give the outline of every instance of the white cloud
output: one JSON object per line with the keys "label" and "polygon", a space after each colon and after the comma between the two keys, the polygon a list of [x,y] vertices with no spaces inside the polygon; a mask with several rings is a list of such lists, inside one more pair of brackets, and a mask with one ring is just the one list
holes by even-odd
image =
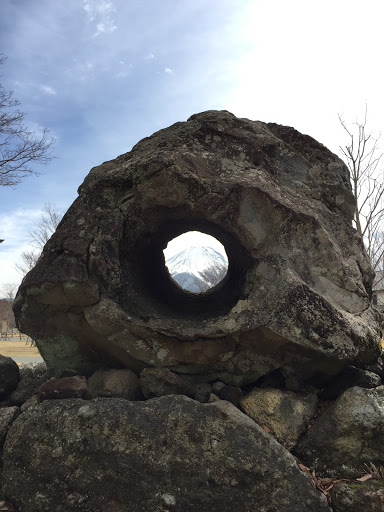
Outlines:
{"label": "white cloud", "polygon": [[45,93],[49,95],[55,95],[57,94],[56,90],[51,87],[52,86],[44,85],[40,85],[40,90]]}
{"label": "white cloud", "polygon": [[150,53],[146,55],[145,59],[148,60],[152,60],[156,57],[155,56],[151,51]]}
{"label": "white cloud", "polygon": [[106,33],[110,33],[117,29],[117,26],[111,21],[107,21],[109,22],[101,22],[96,25],[96,31],[93,36],[96,37],[101,34]]}
{"label": "white cloud", "polygon": [[174,74],[174,71],[170,68],[166,67],[164,71],[166,72],[164,73],[170,74]]}
{"label": "white cloud", "polygon": [[116,10],[114,4],[109,0],[83,0],[83,8],[87,15],[89,23],[95,23],[95,32],[93,33],[93,37],[96,37],[102,34],[106,34],[114,32],[117,28],[114,18],[114,14]]}
{"label": "white cloud", "polygon": [[133,64],[131,63],[127,65],[123,62],[125,61],[120,61],[121,68],[120,71],[115,74],[116,78],[124,78],[128,76],[131,72],[133,68]]}

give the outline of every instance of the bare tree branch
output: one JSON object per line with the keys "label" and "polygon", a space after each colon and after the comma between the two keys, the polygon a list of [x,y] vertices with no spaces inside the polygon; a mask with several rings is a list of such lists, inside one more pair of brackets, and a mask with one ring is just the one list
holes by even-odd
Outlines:
{"label": "bare tree branch", "polygon": [[0,291],[3,297],[1,298],[4,298],[11,302],[13,302],[14,299],[18,288],[18,284],[12,283],[6,283],[2,285],[1,284]]}
{"label": "bare tree branch", "polygon": [[339,114],[339,120],[347,136],[348,143],[340,149],[350,171],[353,192],[356,200],[354,216],[354,224],[364,243],[373,268],[377,273],[375,286],[379,285],[378,279],[382,280],[384,253],[384,173],[381,167],[383,154],[380,150],[379,145],[380,136],[376,137],[367,129],[367,106],[363,121],[353,123],[352,127],[348,126]]}
{"label": "bare tree branch", "polygon": [[40,252],[33,250],[26,250],[21,253],[21,261],[15,264],[15,268],[19,273],[20,275],[25,276],[36,264],[40,256]]}
{"label": "bare tree branch", "polygon": [[[20,183],[22,179],[30,175],[36,175],[40,174],[34,169],[34,164],[48,164],[54,157],[51,151],[55,140],[49,137],[49,133],[46,128],[40,134],[36,132],[29,130],[25,124],[25,120],[26,114],[18,109],[20,104],[18,100],[13,99],[13,91],[6,91],[0,83],[0,186],[14,186]],[[0,53],[0,65],[4,63],[7,57]]]}
{"label": "bare tree branch", "polygon": [[36,222],[34,230],[29,233],[29,237],[31,241],[32,249],[21,252],[21,261],[15,264],[16,270],[23,276],[27,274],[36,264],[41,254],[46,243],[55,231],[63,216],[62,212],[57,210],[54,204],[46,203],[43,208],[40,219]]}
{"label": "bare tree branch", "polygon": [[45,204],[42,210],[42,214],[39,221],[37,222],[34,230],[30,233],[30,237],[33,246],[41,252],[44,246],[49,239],[55,231],[62,218],[63,214],[57,210],[54,204],[46,203]]}

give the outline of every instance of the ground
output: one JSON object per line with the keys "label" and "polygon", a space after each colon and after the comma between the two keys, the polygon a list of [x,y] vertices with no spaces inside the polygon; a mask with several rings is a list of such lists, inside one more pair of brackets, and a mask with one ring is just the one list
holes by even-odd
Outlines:
{"label": "ground", "polygon": [[12,357],[17,363],[32,362],[37,362],[41,361],[41,357],[36,347],[31,347],[31,343],[24,340],[14,339],[9,340],[0,340],[0,354],[4,356]]}

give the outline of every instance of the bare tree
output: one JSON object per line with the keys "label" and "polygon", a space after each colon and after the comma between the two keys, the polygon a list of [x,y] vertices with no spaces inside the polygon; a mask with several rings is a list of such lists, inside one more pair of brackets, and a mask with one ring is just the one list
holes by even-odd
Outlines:
{"label": "bare tree", "polygon": [[[50,138],[47,128],[39,134],[33,131],[29,130],[25,123],[26,114],[18,109],[20,104],[18,100],[13,99],[13,91],[6,91],[0,83],[0,186],[16,186],[22,179],[31,174],[38,175],[39,173],[33,168],[33,164],[46,164],[53,159],[52,150],[54,139]],[[4,63],[7,57],[0,53],[0,65]]]}
{"label": "bare tree", "polygon": [[353,123],[352,127],[348,127],[339,114],[339,119],[341,124],[348,136],[348,143],[340,148],[351,174],[352,187],[356,202],[354,220],[356,229],[363,240],[374,271],[383,270],[384,242],[384,177],[383,170],[380,166],[383,155],[379,148],[379,142],[380,136],[375,137],[367,128],[367,107],[363,121]]}
{"label": "bare tree", "polygon": [[55,231],[63,216],[62,212],[58,211],[55,205],[46,202],[42,210],[42,214],[39,220],[36,224],[35,229],[30,233],[30,237],[33,245],[35,249],[42,251],[43,247],[50,238]]}
{"label": "bare tree", "polygon": [[43,207],[40,219],[36,222],[35,227],[30,233],[29,237],[31,241],[32,249],[21,252],[21,262],[15,264],[16,270],[23,276],[27,274],[36,264],[46,243],[55,231],[63,216],[62,212],[58,211],[55,206],[47,202]]}
{"label": "bare tree", "polygon": [[15,321],[12,309],[12,304],[14,301],[16,293],[18,289],[18,284],[12,283],[6,283],[0,286],[0,291],[1,299],[6,299],[2,301],[1,309],[3,318],[0,319],[6,320],[8,329],[13,329],[15,326]]}
{"label": "bare tree", "polygon": [[23,278],[36,264],[40,256],[41,252],[32,249],[28,250],[22,252],[20,256],[22,260],[14,265],[16,269]]}
{"label": "bare tree", "polygon": [[19,285],[15,283],[6,283],[2,285],[1,285],[0,289],[3,296],[2,298],[4,298],[10,302],[13,302]]}

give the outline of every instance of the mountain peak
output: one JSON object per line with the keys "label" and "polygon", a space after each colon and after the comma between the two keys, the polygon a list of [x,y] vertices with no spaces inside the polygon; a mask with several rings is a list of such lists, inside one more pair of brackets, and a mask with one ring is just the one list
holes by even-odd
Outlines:
{"label": "mountain peak", "polygon": [[226,257],[216,250],[209,246],[192,245],[174,255],[166,260],[166,265],[171,276],[174,281],[185,290],[194,293],[203,293],[217,285],[226,276],[228,265],[228,261]]}

